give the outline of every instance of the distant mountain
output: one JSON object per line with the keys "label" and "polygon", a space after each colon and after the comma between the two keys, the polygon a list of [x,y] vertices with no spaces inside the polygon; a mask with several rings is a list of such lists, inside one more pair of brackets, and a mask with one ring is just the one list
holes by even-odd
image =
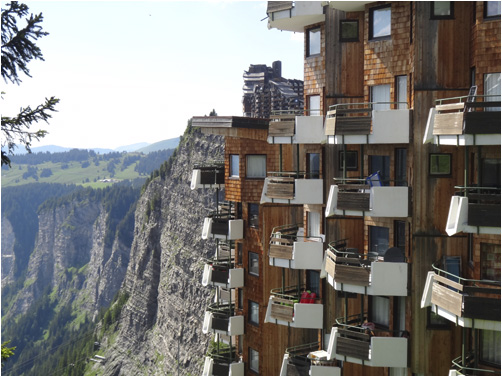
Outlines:
{"label": "distant mountain", "polygon": [[[31,148],[32,153],[37,153],[41,152],[43,153],[47,152],[54,153],[66,152],[71,150],[71,148],[69,148],[53,145],[49,145],[45,146],[35,147]],[[23,148],[19,148],[16,150],[16,154],[25,154],[26,152],[27,151]]]}
{"label": "distant mountain", "polygon": [[129,145],[119,147],[114,149],[114,151],[119,152],[133,152],[137,151],[142,148],[148,147],[151,144],[144,142],[139,142],[141,143],[137,143]]}
{"label": "distant mountain", "polygon": [[170,149],[174,149],[178,146],[180,139],[180,137],[175,137],[177,138],[168,139],[151,144],[143,148],[137,150],[137,152],[141,152],[146,154],[157,151],[161,150]]}

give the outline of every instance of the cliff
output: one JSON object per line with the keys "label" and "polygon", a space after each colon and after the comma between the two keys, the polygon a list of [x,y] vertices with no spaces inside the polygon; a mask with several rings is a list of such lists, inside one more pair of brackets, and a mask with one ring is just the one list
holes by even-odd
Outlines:
{"label": "cliff", "polygon": [[215,136],[205,136],[189,127],[174,158],[164,166],[163,174],[150,181],[138,203],[135,215],[134,239],[130,255],[130,261],[121,291],[130,295],[123,309],[114,334],[108,333],[101,341],[102,346],[101,353],[107,360],[105,364],[94,365],[95,373],[107,375],[147,375],[185,374],[201,375],[204,357],[210,337],[201,333],[205,307],[211,298],[211,290],[202,286],[201,282],[204,260],[214,253],[215,245],[201,239],[203,219],[215,205],[215,190],[190,190],[190,180],[194,163],[223,158],[223,139]]}

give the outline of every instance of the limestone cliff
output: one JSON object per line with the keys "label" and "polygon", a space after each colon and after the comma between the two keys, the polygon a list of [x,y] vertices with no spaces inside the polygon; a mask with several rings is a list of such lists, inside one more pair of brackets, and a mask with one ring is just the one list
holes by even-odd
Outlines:
{"label": "limestone cliff", "polygon": [[215,252],[215,244],[201,240],[203,219],[215,205],[215,190],[189,190],[192,170],[194,163],[223,158],[223,139],[216,136],[204,136],[189,127],[174,158],[164,166],[164,173],[150,182],[138,203],[135,216],[134,239],[131,250],[129,264],[121,291],[129,294],[129,299],[123,308],[117,328],[117,332],[102,339],[102,354],[108,361],[93,367],[98,374],[113,375],[146,375],[187,374],[198,375],[202,373],[204,355],[210,338],[202,333],[202,324],[205,308],[211,297],[211,290],[203,287],[201,283],[204,260]]}

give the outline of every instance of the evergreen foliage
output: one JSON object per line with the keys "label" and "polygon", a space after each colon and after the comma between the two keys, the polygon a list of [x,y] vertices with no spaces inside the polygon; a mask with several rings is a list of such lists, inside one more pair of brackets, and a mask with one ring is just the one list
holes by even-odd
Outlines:
{"label": "evergreen foliage", "polygon": [[[19,85],[22,81],[19,76],[21,72],[31,77],[27,65],[33,59],[44,60],[41,50],[35,43],[38,39],[49,34],[42,30],[41,24],[43,20],[42,14],[36,15],[31,14],[28,19],[28,6],[13,0],[2,9],[1,16],[2,29],[1,38],[2,42],[1,53],[1,71],[3,79]],[[23,144],[29,153],[32,139],[38,140],[47,134],[46,130],[29,131],[32,124],[42,121],[47,122],[51,118],[59,99],[51,97],[42,104],[37,106],[33,109],[29,106],[21,109],[19,114],[13,117],[1,116],[2,142],[2,148],[7,146],[7,151],[1,150],[1,165],[12,165],[7,153],[12,154],[18,142]],[[18,28],[17,22],[23,18],[26,23],[25,27],[21,29]]]}

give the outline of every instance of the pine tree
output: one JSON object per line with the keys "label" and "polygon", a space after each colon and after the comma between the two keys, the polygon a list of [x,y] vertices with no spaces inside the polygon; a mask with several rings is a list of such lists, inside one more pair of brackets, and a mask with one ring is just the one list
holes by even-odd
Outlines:
{"label": "pine tree", "polygon": [[[21,72],[31,77],[27,64],[34,59],[44,60],[41,50],[35,43],[38,39],[49,34],[41,29],[43,18],[42,13],[28,17],[28,6],[13,0],[1,12],[2,31],[1,36],[2,41],[1,54],[1,73],[4,80],[19,85],[21,81],[20,76]],[[56,111],[55,107],[59,99],[52,97],[33,109],[29,106],[22,109],[16,117],[1,117],[2,141],[1,165],[6,164],[10,166],[10,160],[7,154],[12,154],[17,143],[23,144],[27,151],[31,153],[31,143],[33,139],[38,140],[48,133],[44,130],[30,131],[30,126],[41,121],[47,122],[51,117],[51,112]],[[17,22],[25,17],[26,25],[22,30],[17,27]],[[7,151],[2,150],[7,145]]]}

